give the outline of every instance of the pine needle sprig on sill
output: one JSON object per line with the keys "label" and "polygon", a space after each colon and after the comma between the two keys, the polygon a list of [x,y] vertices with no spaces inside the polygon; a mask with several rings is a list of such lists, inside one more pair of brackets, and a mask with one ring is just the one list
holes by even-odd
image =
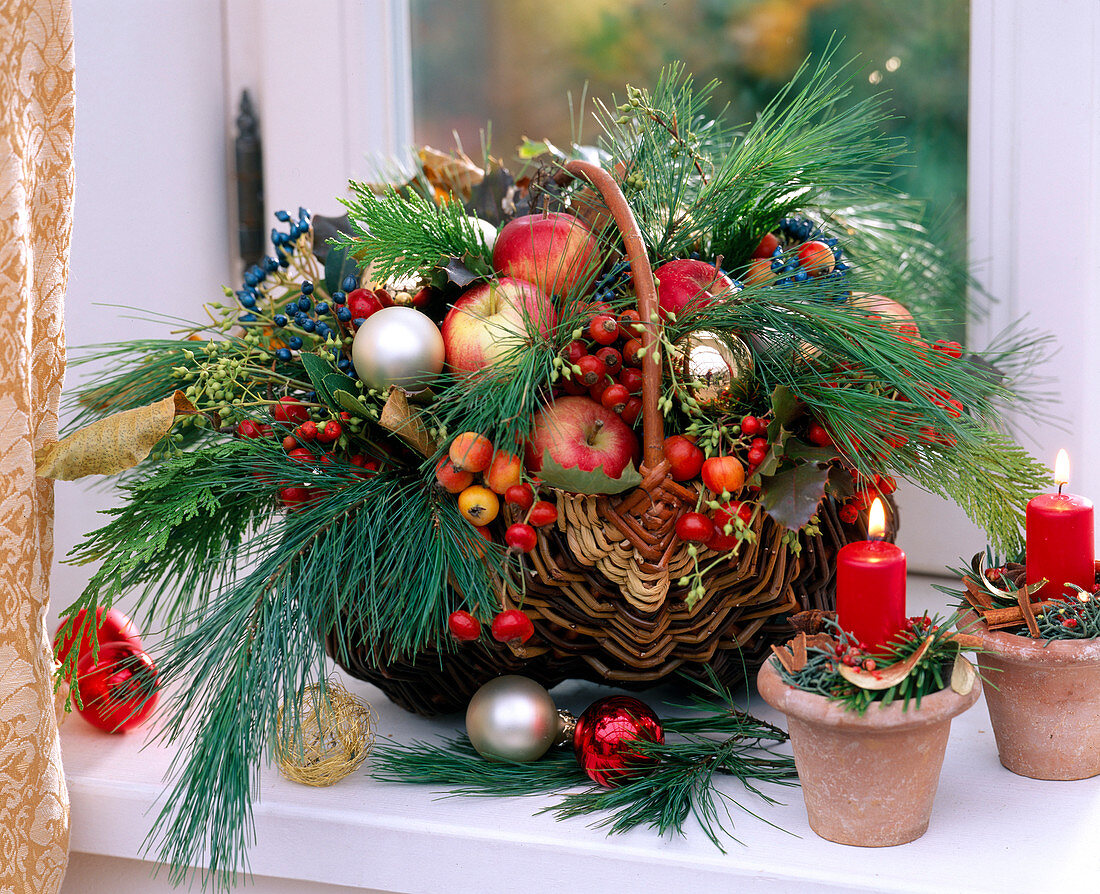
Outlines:
{"label": "pine needle sprig on sill", "polygon": [[723,837],[734,841],[730,805],[755,814],[718,786],[718,777],[730,775],[767,803],[775,803],[759,786],[763,783],[796,785],[793,759],[771,750],[786,739],[786,733],[737,709],[728,690],[712,677],[710,685],[702,684],[715,698],[700,697],[693,700],[696,716],[663,720],[666,743],[638,743],[637,751],[659,761],[655,770],[609,790],[594,786],[578,765],[572,751],[554,751],[533,763],[491,762],[479,756],[465,736],[445,738],[435,742],[389,743],[374,750],[372,776],[382,781],[443,786],[454,796],[522,796],[552,793],[581,788],[540,812],[552,812],[557,818],[594,817],[593,825],[617,834],[642,825],[653,828],[663,835],[682,835],[688,818],[694,816],[710,840],[721,850]]}

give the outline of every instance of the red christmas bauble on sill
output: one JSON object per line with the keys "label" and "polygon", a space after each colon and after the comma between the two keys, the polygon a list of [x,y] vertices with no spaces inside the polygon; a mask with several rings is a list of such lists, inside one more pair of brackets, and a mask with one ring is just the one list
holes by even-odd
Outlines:
{"label": "red christmas bauble on sill", "polygon": [[639,700],[629,696],[613,696],[599,700],[588,707],[577,721],[574,733],[574,751],[579,764],[591,779],[600,785],[608,788],[615,787],[656,767],[656,760],[639,754],[631,747],[639,741],[664,742],[663,730],[659,719],[652,709]]}
{"label": "red christmas bauble on sill", "polygon": [[125,732],[138,726],[150,716],[157,702],[159,684],[157,670],[152,660],[146,653],[131,642],[121,641],[102,644],[94,664],[90,651],[80,658],[77,669],[77,683],[81,704],[78,710],[82,717],[94,726],[108,732]]}

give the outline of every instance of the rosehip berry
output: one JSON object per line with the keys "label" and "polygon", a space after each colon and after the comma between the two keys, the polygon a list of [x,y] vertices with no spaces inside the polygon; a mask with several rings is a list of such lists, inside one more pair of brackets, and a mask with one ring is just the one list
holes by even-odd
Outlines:
{"label": "rosehip berry", "polygon": [[340,422],[330,419],[323,423],[322,426],[318,426],[317,440],[323,443],[332,443],[338,440],[343,434],[343,429]]}
{"label": "rosehip berry", "polygon": [[619,328],[617,320],[609,314],[597,314],[590,322],[588,326],[588,333],[590,338],[597,343],[603,345],[610,345],[617,340]]}
{"label": "rosehip berry", "polygon": [[619,416],[623,422],[632,427],[637,421],[641,414],[642,408],[642,401],[640,397],[632,396],[626,403]]}
{"label": "rosehip berry", "polygon": [[608,374],[612,376],[617,376],[622,368],[622,357],[620,352],[614,347],[607,346],[598,350],[595,355],[603,361]]}
{"label": "rosehip berry", "polygon": [[491,630],[493,638],[501,643],[517,642],[522,643],[527,641],[534,634],[534,628],[530,619],[521,611],[516,608],[499,613],[493,620]]}
{"label": "rosehip berry", "polygon": [[504,496],[506,503],[514,505],[525,511],[533,506],[534,500],[534,494],[530,485],[526,484],[518,484],[509,487],[505,492]]}
{"label": "rosehip berry", "polygon": [[290,397],[284,397],[273,405],[270,411],[274,420],[286,424],[294,424],[308,421],[308,409],[299,401]]}
{"label": "rosehip berry", "polygon": [[619,333],[621,338],[626,341],[636,338],[640,335],[644,328],[640,322],[640,315],[638,310],[630,309],[623,312],[619,315]]}
{"label": "rosehip berry", "polygon": [[537,527],[541,527],[556,522],[558,517],[558,513],[555,505],[547,501],[539,501],[534,503],[528,515],[528,522]]}
{"label": "rosehip berry", "polygon": [[465,642],[478,640],[481,633],[481,624],[471,613],[461,610],[456,610],[448,617],[448,628],[450,633],[456,640]]}
{"label": "rosehip berry", "polygon": [[746,435],[751,436],[756,434],[761,431],[761,425],[759,419],[750,415],[746,415],[741,421],[741,432]]}
{"label": "rosehip berry", "polygon": [[581,372],[579,378],[581,383],[586,386],[590,387],[605,379],[607,372],[606,366],[601,359],[593,355],[587,355],[579,359],[576,365],[578,366]]}
{"label": "rosehip berry", "polygon": [[704,543],[714,534],[715,526],[711,519],[697,512],[689,512],[681,516],[677,521],[675,527],[677,536],[683,541]]}
{"label": "rosehip berry", "polygon": [[627,366],[634,367],[640,367],[643,359],[637,355],[643,344],[638,338],[632,338],[623,345],[622,355],[623,361]]}
{"label": "rosehip berry", "polygon": [[262,437],[262,431],[259,425],[251,420],[246,419],[241,421],[238,425],[237,430],[237,434],[239,437],[252,439]]}
{"label": "rosehip berry", "polygon": [[677,481],[686,481],[694,479],[699,475],[705,459],[705,453],[689,439],[681,435],[674,435],[665,439],[663,446],[664,454],[670,465],[672,478]]}
{"label": "rosehip berry", "polygon": [[816,422],[810,425],[807,431],[807,438],[811,444],[822,447],[831,446],[833,442],[831,437],[825,428]]}
{"label": "rosehip berry", "polygon": [[279,490],[278,496],[283,506],[288,509],[294,509],[305,506],[314,501],[323,497],[323,492],[307,487],[293,486]]}
{"label": "rosehip berry", "polygon": [[573,396],[589,395],[589,387],[580,382],[581,381],[575,377],[570,379],[563,379],[561,383],[562,390],[567,394]]}
{"label": "rosehip berry", "polygon": [[760,465],[764,460],[766,458],[767,452],[764,448],[754,447],[748,451],[747,456],[748,461],[753,467]]}
{"label": "rosehip berry", "polygon": [[838,514],[840,521],[846,524],[851,524],[855,523],[858,517],[858,511],[852,504],[846,504],[839,509]]}
{"label": "rosehip berry", "polygon": [[562,354],[566,361],[572,364],[576,364],[580,359],[588,354],[588,346],[584,341],[578,340],[573,340],[563,350]]}
{"label": "rosehip berry", "polygon": [[303,447],[298,447],[287,452],[288,459],[299,464],[311,464],[315,461],[316,457],[314,453],[308,449]]}
{"label": "rosehip berry", "polygon": [[297,447],[299,442],[295,437],[289,435],[282,438],[281,445],[284,450],[289,452]]}
{"label": "rosehip berry", "polygon": [[505,540],[509,547],[523,553],[531,553],[537,545],[537,533],[531,525],[523,523],[514,523],[505,531]]}
{"label": "rosehip berry", "polygon": [[763,438],[756,438],[751,441],[750,445],[750,449],[757,448],[766,449],[768,444],[767,440]]}
{"label": "rosehip berry", "polygon": [[318,426],[312,421],[306,421],[297,427],[294,431],[294,435],[300,441],[307,443],[316,440],[318,433]]}
{"label": "rosehip berry", "polygon": [[604,407],[616,413],[621,413],[631,396],[627,388],[623,384],[616,383],[608,386],[603,392],[601,398],[601,402]]}
{"label": "rosehip berry", "polygon": [[588,392],[592,399],[598,402],[602,402],[602,397],[607,388],[612,384],[612,380],[606,377],[604,377],[601,381],[589,388]]}
{"label": "rosehip berry", "polygon": [[643,377],[641,371],[635,368],[624,367],[619,375],[619,382],[625,386],[631,394],[640,394],[642,390]]}

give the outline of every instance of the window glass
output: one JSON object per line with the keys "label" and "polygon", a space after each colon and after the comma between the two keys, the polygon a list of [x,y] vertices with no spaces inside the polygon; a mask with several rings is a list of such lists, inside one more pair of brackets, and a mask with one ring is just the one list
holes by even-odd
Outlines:
{"label": "window glass", "polygon": [[[413,45],[415,141],[450,149],[456,135],[469,154],[479,158],[487,121],[491,121],[491,153],[509,162],[524,135],[565,145],[574,137],[567,92],[573,92],[575,107],[587,82],[589,96],[622,95],[625,82],[651,87],[662,64],[681,59],[701,84],[715,78],[723,83],[715,98],[716,109],[729,102],[731,121],[748,121],[790,78],[807,54],[823,52],[835,34],[845,39],[837,58],[857,57],[856,99],[888,89],[898,119],[890,124],[896,134],[906,137],[912,154],[898,181],[899,188],[929,202],[928,220],[962,259],[965,255],[965,219],[969,4],[964,0],[909,0],[905,3],[884,3],[879,0],[659,0],[476,0],[411,0]],[[590,117],[584,124],[583,140],[596,140]]]}

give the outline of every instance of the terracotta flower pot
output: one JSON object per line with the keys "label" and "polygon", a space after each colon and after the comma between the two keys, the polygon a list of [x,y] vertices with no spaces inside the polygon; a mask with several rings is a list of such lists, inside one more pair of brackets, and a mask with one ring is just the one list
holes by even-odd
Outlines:
{"label": "terracotta flower pot", "polygon": [[761,696],[772,706],[787,715],[789,733],[811,828],[821,837],[842,844],[875,847],[899,845],[918,839],[927,829],[947,743],[951,719],[974,704],[980,691],[977,685],[965,696],[948,689],[923,697],[919,708],[904,710],[902,704],[872,705],[861,715],[819,695],[795,689],[782,682],[770,659],[761,667],[757,682]]}
{"label": "terracotta flower pot", "polygon": [[1017,775],[1046,780],[1074,780],[1100,775],[1100,640],[1069,640],[1048,642],[992,630],[971,611],[960,617],[958,628],[981,639],[985,652],[978,655],[987,704],[1001,763]]}

